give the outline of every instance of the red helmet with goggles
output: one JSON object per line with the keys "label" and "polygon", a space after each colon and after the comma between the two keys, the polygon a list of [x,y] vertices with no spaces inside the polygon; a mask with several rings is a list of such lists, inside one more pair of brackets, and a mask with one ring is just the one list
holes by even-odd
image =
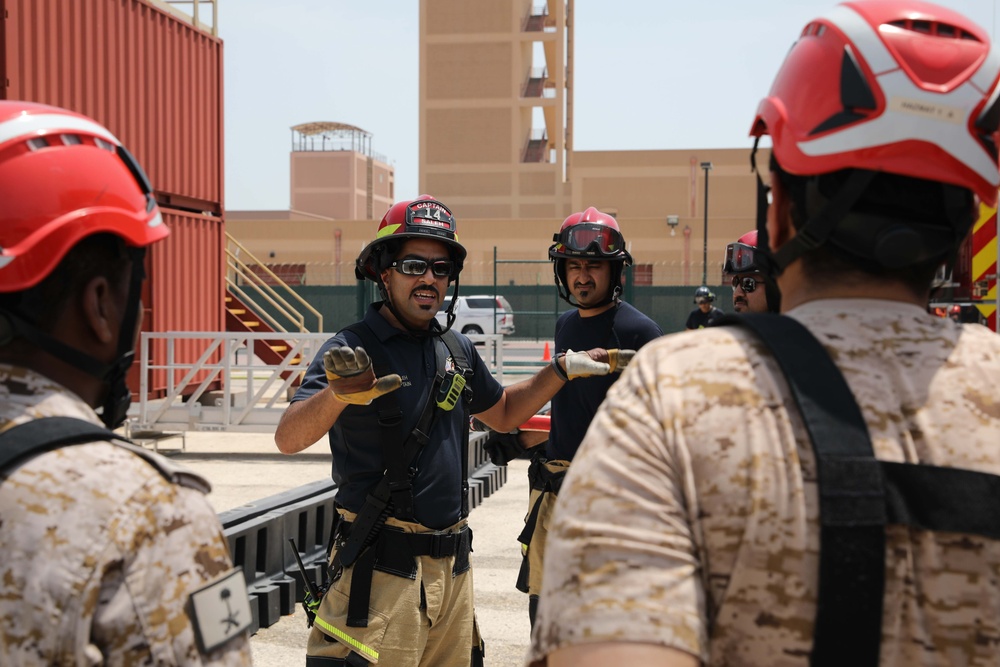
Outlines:
{"label": "red helmet with goggles", "polygon": [[361,251],[356,263],[356,274],[359,279],[367,279],[378,282],[377,276],[384,267],[378,264],[392,258],[380,257],[387,243],[414,238],[429,238],[443,243],[448,246],[449,252],[455,265],[455,276],[462,270],[467,253],[466,249],[457,241],[457,235],[455,218],[449,208],[429,195],[421,195],[415,200],[398,202],[391,206],[382,219],[376,233],[376,238]]}
{"label": "red helmet with goggles", "polygon": [[553,263],[555,281],[561,297],[570,304],[578,308],[584,308],[572,299],[566,280],[565,259],[585,259],[589,261],[611,261],[612,271],[610,289],[606,299],[586,308],[598,308],[618,299],[622,292],[622,274],[624,267],[632,264],[632,257],[625,247],[625,241],[615,218],[590,206],[585,211],[572,214],[565,219],[559,231],[553,236],[554,244],[550,246],[548,254]]}
{"label": "red helmet with goggles", "polygon": [[723,270],[723,274],[733,274],[755,272],[762,270],[756,262],[757,231],[753,230],[743,235],[735,242],[727,245]]}
{"label": "red helmet with goggles", "polygon": [[986,204],[995,205],[1000,178],[998,171],[998,80],[1000,76],[1000,51],[991,48],[988,33],[955,11],[916,0],[873,0],[843,3],[807,25],[785,59],[768,95],[759,105],[750,135],[771,135],[775,159],[787,173],[806,177],[850,168],[884,172],[956,185],[974,191]]}
{"label": "red helmet with goggles", "polygon": [[590,206],[586,211],[572,214],[565,219],[558,233],[553,235],[554,244],[549,248],[549,258],[554,259],[575,257],[576,258],[624,260],[631,264],[631,257],[625,248],[624,240],[617,222],[613,217]]}

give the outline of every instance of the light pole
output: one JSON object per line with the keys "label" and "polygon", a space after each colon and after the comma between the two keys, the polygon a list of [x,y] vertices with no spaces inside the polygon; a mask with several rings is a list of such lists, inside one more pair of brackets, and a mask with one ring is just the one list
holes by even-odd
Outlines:
{"label": "light pole", "polygon": [[703,239],[703,272],[701,285],[707,285],[707,241],[708,219],[708,204],[709,182],[709,172],[713,166],[710,161],[700,162],[700,167],[704,170],[705,174],[704,218]]}

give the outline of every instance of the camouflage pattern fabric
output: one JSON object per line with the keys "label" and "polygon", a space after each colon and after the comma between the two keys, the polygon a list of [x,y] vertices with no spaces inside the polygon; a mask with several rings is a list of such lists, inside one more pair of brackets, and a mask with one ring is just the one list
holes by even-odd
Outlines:
{"label": "camouflage pattern fabric", "polygon": [[[544,587],[528,660],[531,665],[545,665],[545,656],[558,647],[591,642],[620,641],[658,644],[689,652],[708,665],[806,666],[809,660],[818,578],[819,535],[815,462],[810,444],[778,368],[751,333],[726,328],[701,330],[666,337],[645,346],[607,396],[563,484],[548,540]],[[813,301],[790,312],[820,339],[844,374],[864,414],[878,459],[951,466],[1000,474],[1000,337],[979,325],[959,325],[897,302],[859,299]],[[882,665],[997,665],[1000,659],[1000,543],[964,535],[919,531],[896,526],[888,529]]]}
{"label": "camouflage pattern fabric", "polygon": [[[171,484],[149,464],[127,450],[103,441],[60,449],[34,457],[0,477],[0,649],[0,665],[134,666],[144,665],[250,665],[251,659],[247,636],[237,636],[208,655],[201,654],[186,608],[190,593],[233,568],[216,513],[206,500],[207,482],[190,473],[174,475],[180,484]],[[65,388],[31,371],[0,364],[0,432],[30,420],[51,416],[70,416],[101,424],[93,410]]]}

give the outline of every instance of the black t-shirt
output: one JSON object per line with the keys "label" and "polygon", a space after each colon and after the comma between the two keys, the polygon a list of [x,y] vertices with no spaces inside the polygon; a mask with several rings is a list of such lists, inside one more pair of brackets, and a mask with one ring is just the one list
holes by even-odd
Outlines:
{"label": "black t-shirt", "polygon": [[[582,318],[576,309],[563,313],[557,322],[555,332],[555,347],[557,352],[583,351],[598,347],[609,349],[638,349],[648,342],[662,335],[662,331],[656,323],[628,303],[622,302],[617,306],[593,317]],[[546,456],[550,459],[572,460],[598,408],[612,384],[620,377],[620,372],[605,376],[581,378],[565,383],[552,400],[550,438],[546,446]]]}
{"label": "black t-shirt", "polygon": [[695,308],[689,315],[686,324],[686,329],[695,329],[707,327],[713,322],[724,315],[723,311],[713,306],[707,313],[703,312],[700,308]]}
{"label": "black t-shirt", "polygon": [[[413,493],[417,521],[430,529],[444,529],[461,519],[462,473],[462,457],[467,455],[462,448],[469,425],[460,404],[450,411],[439,413],[430,432],[430,440],[417,455],[414,462]],[[368,494],[381,480],[385,467],[375,404],[366,406],[348,405],[328,434],[333,460],[332,478],[338,485],[337,502],[352,512],[359,512]],[[403,433],[409,433],[415,425],[425,404],[427,393],[437,372],[436,346],[445,346],[439,338],[416,338],[392,326],[378,311],[380,301],[370,307],[363,319],[383,346],[378,352],[402,379],[402,385],[394,394],[403,413]],[[504,389],[490,373],[469,339],[461,334],[455,334],[474,373],[468,381],[473,393],[471,412],[477,413],[490,409],[500,398]],[[356,347],[363,344],[353,332],[341,331],[323,345],[309,367],[302,383],[292,400],[303,400],[328,387],[322,357],[326,350],[335,345]]]}

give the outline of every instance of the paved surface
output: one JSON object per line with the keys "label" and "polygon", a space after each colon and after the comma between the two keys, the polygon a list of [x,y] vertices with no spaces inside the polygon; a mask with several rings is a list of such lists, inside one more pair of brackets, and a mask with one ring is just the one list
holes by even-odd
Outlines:
{"label": "paved surface", "polygon": [[[507,483],[472,512],[470,522],[475,534],[473,560],[477,613],[486,644],[486,666],[491,667],[522,666],[529,639],[526,596],[513,588],[521,561],[517,536],[523,526],[528,494],[527,461],[515,461],[509,465]],[[271,434],[217,433],[188,432],[186,438],[186,452],[178,452],[180,438],[160,442],[160,450],[206,477],[214,486],[208,500],[220,512],[315,481],[330,478],[330,459],[325,440],[294,456],[283,456],[276,450]],[[269,628],[261,629],[251,640],[255,666],[260,667],[304,667],[307,630],[303,611],[299,608]]]}

